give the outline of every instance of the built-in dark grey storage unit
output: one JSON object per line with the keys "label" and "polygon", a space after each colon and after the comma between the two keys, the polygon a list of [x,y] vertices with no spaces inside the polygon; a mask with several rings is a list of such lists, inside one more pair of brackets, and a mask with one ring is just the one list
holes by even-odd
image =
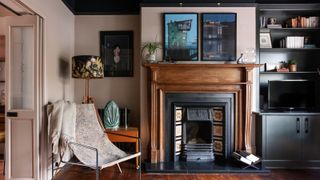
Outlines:
{"label": "built-in dark grey storage unit", "polygon": [[297,168],[320,167],[320,143],[319,139],[320,135],[320,113],[256,113],[254,115],[256,122],[256,145],[257,155],[261,156],[263,165],[272,168]]}
{"label": "built-in dark grey storage unit", "polygon": [[[260,68],[259,79],[259,102],[260,109],[265,111],[268,110],[268,81],[277,80],[295,80],[299,79],[316,81],[318,88],[317,90],[320,92],[319,88],[320,62],[320,27],[319,23],[320,9],[320,4],[259,4],[257,8],[257,37],[258,47],[257,51],[260,64],[265,64]],[[291,59],[297,63],[296,71],[283,71],[271,70],[273,66],[280,66],[289,62]],[[297,43],[300,41],[292,42],[299,45],[295,47],[283,47],[281,41],[289,37],[303,37],[303,42]],[[263,42],[267,33],[270,37],[272,47],[264,47],[264,43],[260,43],[262,39]],[[292,26],[292,19],[299,19],[299,24]],[[275,19],[275,25],[272,27],[268,26],[271,19]],[[318,110],[320,100],[318,100]]]}

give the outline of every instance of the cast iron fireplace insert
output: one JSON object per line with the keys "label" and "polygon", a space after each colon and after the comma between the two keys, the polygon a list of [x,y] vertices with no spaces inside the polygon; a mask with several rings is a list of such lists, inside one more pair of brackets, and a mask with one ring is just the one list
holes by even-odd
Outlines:
{"label": "cast iron fireplace insert", "polygon": [[215,159],[220,160],[226,160],[230,158],[234,147],[234,94],[224,93],[165,93],[165,116],[166,120],[164,125],[166,130],[165,143],[166,141],[165,154],[165,162],[189,161],[196,162],[209,162]]}

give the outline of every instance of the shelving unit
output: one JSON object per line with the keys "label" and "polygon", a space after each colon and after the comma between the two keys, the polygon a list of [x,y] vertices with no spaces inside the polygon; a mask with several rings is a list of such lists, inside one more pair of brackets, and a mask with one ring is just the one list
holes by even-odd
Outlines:
{"label": "shelving unit", "polygon": [[[268,64],[268,68],[282,64],[288,63],[289,60],[295,60],[298,69],[294,72],[278,72],[274,70],[267,71],[265,66],[260,68],[259,77],[259,100],[260,113],[254,113],[256,138],[256,153],[263,158],[262,163],[265,167],[276,168],[295,168],[320,167],[320,157],[318,152],[320,151],[320,143],[314,138],[319,136],[320,128],[320,32],[320,24],[316,27],[304,28],[299,27],[295,28],[287,27],[288,19],[298,17],[320,16],[320,4],[309,4],[275,5],[270,4],[266,5],[259,5],[258,8],[257,22],[264,22],[260,19],[276,18],[277,24],[281,24],[283,28],[265,28],[263,23],[259,24],[257,28],[257,36],[259,37],[260,33],[270,33],[272,48],[260,48],[259,43],[257,51],[259,56],[259,64]],[[276,108],[272,110],[268,108],[268,80],[299,80],[295,82],[302,83],[307,81],[303,80],[311,80],[316,82],[316,106],[315,110],[309,111],[305,109],[298,111],[282,111]],[[280,40],[288,36],[299,36],[308,37],[308,44],[312,44],[313,48],[285,48],[281,48],[280,44]],[[299,89],[293,89],[289,92],[293,94],[298,94]],[[290,101],[290,99],[283,98],[283,101]],[[305,98],[305,97],[290,96],[290,97]]]}
{"label": "shelving unit", "polygon": [[[261,48],[258,44],[259,60],[260,64],[276,65],[281,66],[281,61],[286,63],[290,60],[294,60],[297,64],[297,72],[273,72],[267,71],[265,66],[260,68],[259,79],[260,84],[259,91],[260,95],[259,100],[260,111],[267,111],[268,95],[268,80],[274,80],[309,79],[316,80],[319,87],[320,67],[320,59],[319,61],[320,53],[320,21],[317,27],[299,27],[293,28],[288,25],[289,19],[300,17],[320,17],[320,4],[289,4],[279,4],[275,5],[271,4],[260,4],[258,7],[257,23],[259,21],[257,29],[258,29],[257,34],[264,33],[269,33],[271,38],[272,48]],[[308,44],[312,44],[314,48],[288,48],[280,48],[280,40],[289,36],[303,36],[306,40],[308,37]],[[262,23],[262,18],[267,22],[269,18],[276,18],[276,24],[281,24],[282,28],[266,28],[267,23]]]}

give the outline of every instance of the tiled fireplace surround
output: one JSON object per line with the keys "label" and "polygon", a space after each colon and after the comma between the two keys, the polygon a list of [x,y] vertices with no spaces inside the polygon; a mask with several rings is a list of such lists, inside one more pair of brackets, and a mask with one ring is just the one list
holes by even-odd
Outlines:
{"label": "tiled fireplace surround", "polygon": [[166,131],[165,142],[165,161],[168,162],[187,161],[196,162],[209,162],[215,159],[228,159],[232,153],[234,142],[234,126],[233,122],[234,112],[234,95],[231,93],[188,93],[166,93],[165,98],[165,126]]}
{"label": "tiled fireplace surround", "polygon": [[167,121],[171,121],[170,116],[166,116],[166,104],[168,100],[166,97],[173,94],[199,94],[203,96],[209,95],[218,96],[222,94],[233,97],[233,113],[231,118],[233,122],[229,123],[232,125],[233,131],[228,131],[230,138],[229,143],[231,142],[229,153],[235,150],[245,149],[251,153],[251,119],[250,121],[251,107],[252,79],[252,69],[260,66],[256,64],[181,64],[183,63],[171,64],[144,64],[150,69],[151,81],[151,120],[150,124],[151,138],[151,163],[165,162],[174,160],[173,156],[172,139],[173,126],[168,125]]}

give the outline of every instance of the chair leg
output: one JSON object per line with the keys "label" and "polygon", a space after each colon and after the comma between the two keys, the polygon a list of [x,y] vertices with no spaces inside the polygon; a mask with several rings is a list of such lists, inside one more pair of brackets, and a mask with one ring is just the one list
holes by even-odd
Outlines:
{"label": "chair leg", "polygon": [[119,164],[117,164],[118,168],[120,172],[121,174],[122,172],[121,168]]}
{"label": "chair leg", "polygon": [[99,168],[96,168],[96,180],[99,180],[100,176],[100,173],[99,170],[100,172]]}

